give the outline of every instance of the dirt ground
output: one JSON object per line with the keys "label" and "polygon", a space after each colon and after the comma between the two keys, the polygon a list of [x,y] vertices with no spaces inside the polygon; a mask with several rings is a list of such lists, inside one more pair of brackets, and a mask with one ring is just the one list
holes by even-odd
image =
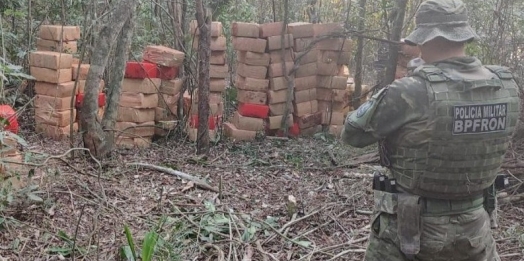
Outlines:
{"label": "dirt ground", "polygon": [[[196,157],[193,144],[183,140],[158,140],[151,149],[135,150],[120,149],[99,165],[80,155],[82,151],[76,151],[76,157],[62,156],[50,159],[41,166],[32,167],[30,183],[38,186],[34,194],[43,200],[27,196],[27,191],[15,190],[12,202],[0,211],[0,260],[120,260],[120,248],[127,244],[123,225],[128,225],[138,248],[142,246],[143,236],[152,229],[159,232],[156,260],[361,260],[367,241],[372,208],[371,180],[368,176],[376,162],[371,156],[375,148],[360,150],[348,147],[329,137],[318,136],[305,139],[285,140],[266,139],[253,142],[234,143],[222,141],[212,147],[210,155],[206,158]],[[495,232],[502,261],[524,260],[524,201],[513,200],[503,204],[499,212],[499,227]],[[69,143],[44,140],[27,128],[20,134],[31,144],[25,151],[27,157],[41,165],[49,155],[60,155],[69,150]],[[130,165],[132,163],[147,163],[175,169],[207,181],[218,193],[200,187],[189,181],[157,171]],[[509,163],[520,162],[522,154],[514,153],[507,157]],[[506,192],[512,195],[522,183],[512,178],[512,188]],[[523,169],[516,167],[510,169],[512,174],[524,173]]]}

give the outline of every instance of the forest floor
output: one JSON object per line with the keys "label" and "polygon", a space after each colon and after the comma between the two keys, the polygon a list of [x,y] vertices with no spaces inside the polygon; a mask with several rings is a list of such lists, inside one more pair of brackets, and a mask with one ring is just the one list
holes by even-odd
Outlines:
{"label": "forest floor", "polygon": [[[252,142],[235,143],[224,141],[214,144],[207,158],[196,157],[194,143],[181,140],[158,140],[150,149],[134,150],[119,149],[99,166],[76,150],[77,157],[63,156],[48,160],[45,165],[34,168],[27,184],[34,184],[37,191],[29,198],[26,190],[3,190],[1,195],[9,194],[13,200],[0,211],[0,260],[121,260],[121,248],[127,244],[123,226],[128,225],[138,249],[142,249],[145,235],[150,231],[156,231],[160,235],[154,260],[362,260],[369,232],[372,209],[371,171],[377,163],[373,147],[361,150],[344,146],[334,139],[320,135],[316,137],[287,140],[266,139]],[[499,252],[503,261],[524,260],[524,201],[513,200],[503,203],[499,212],[499,227],[495,232]],[[20,134],[30,145],[24,152],[36,159],[38,154],[59,155],[69,150],[68,142],[59,143],[43,139],[28,128]],[[204,180],[220,193],[200,187],[193,182],[157,171],[130,165],[132,163],[146,163],[171,168]],[[508,164],[514,164],[511,174],[524,174],[524,169],[517,168],[524,154],[516,152],[508,155]],[[512,189],[505,192],[512,195],[522,183],[512,177]]]}

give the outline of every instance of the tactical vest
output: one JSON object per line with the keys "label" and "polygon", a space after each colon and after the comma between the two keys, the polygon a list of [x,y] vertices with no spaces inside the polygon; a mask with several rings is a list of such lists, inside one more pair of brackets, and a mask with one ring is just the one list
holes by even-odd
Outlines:
{"label": "tactical vest", "polygon": [[425,79],[429,102],[428,118],[424,131],[428,140],[421,141],[422,145],[414,147],[405,146],[400,137],[387,144],[401,144],[386,147],[392,174],[402,188],[411,193],[427,197],[441,199],[465,199],[482,194],[484,190],[493,183],[499,171],[519,116],[520,104],[517,85],[509,71],[497,66],[484,66],[498,77],[493,79],[483,80],[454,79],[435,66],[424,65],[415,70],[414,75]]}

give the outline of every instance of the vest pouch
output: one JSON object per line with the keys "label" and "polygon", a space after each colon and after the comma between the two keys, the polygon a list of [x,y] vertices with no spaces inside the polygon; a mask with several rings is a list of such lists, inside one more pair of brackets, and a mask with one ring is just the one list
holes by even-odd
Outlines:
{"label": "vest pouch", "polygon": [[465,91],[472,91],[477,90],[492,89],[496,91],[497,91],[503,88],[502,80],[498,79],[490,79],[488,80],[470,80],[472,81],[467,80],[463,82]]}
{"label": "vest pouch", "polygon": [[404,193],[399,193],[398,198],[397,216],[398,236],[401,250],[405,255],[413,257],[419,253],[420,249],[421,225],[421,215],[422,205],[420,202],[420,196]]}
{"label": "vest pouch", "polygon": [[391,214],[396,214],[397,212],[398,200],[398,193],[391,193],[383,191],[378,190],[374,190],[374,207],[375,211]]}

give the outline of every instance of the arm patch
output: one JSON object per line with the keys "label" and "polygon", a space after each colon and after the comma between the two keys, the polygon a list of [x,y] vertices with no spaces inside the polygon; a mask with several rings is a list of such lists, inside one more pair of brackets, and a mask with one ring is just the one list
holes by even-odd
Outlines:
{"label": "arm patch", "polygon": [[387,87],[380,90],[375,94],[367,101],[363,104],[354,112],[347,117],[347,123],[354,127],[362,130],[367,131],[371,130],[369,126],[369,122],[370,122],[374,114],[376,109],[380,103],[381,100],[384,96],[387,91]]}

